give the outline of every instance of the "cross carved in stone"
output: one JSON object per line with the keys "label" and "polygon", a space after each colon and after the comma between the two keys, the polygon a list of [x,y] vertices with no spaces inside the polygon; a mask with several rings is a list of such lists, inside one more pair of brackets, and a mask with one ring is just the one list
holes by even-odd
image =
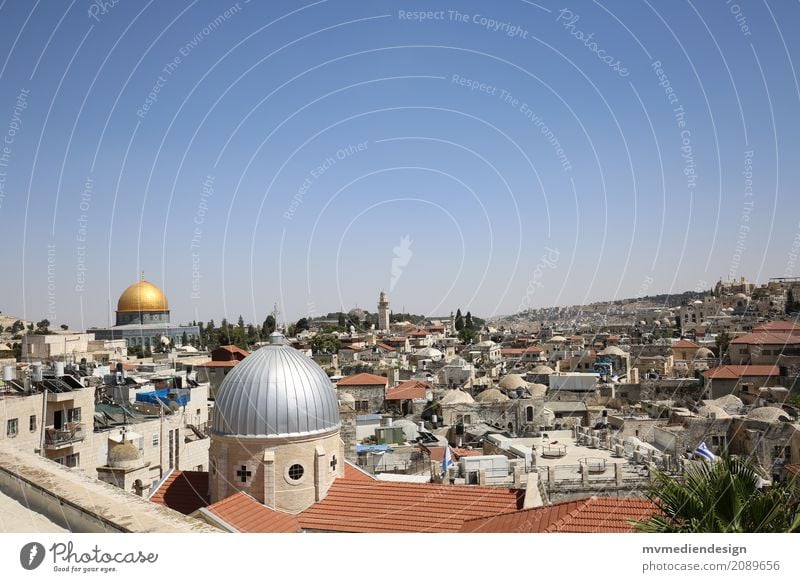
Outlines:
{"label": "cross carved in stone", "polygon": [[337,455],[333,455],[331,460],[330,462],[330,466],[333,471],[335,471],[338,463],[336,456]]}
{"label": "cross carved in stone", "polygon": [[246,483],[251,476],[252,476],[252,472],[244,465],[242,465],[241,468],[236,471],[236,475],[240,478],[242,483]]}

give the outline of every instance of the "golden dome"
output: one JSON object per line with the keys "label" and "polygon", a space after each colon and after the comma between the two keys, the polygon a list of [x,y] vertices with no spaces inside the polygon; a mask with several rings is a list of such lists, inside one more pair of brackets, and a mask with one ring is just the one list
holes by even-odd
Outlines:
{"label": "golden dome", "polygon": [[120,296],[117,307],[117,312],[137,312],[160,311],[165,312],[169,310],[167,298],[161,289],[155,285],[145,280],[141,280],[127,288]]}

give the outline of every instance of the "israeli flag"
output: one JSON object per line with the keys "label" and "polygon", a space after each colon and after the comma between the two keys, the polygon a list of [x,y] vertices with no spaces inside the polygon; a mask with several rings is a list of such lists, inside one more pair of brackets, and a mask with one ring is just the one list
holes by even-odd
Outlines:
{"label": "israeli flag", "polygon": [[442,463],[442,477],[445,478],[447,474],[448,467],[452,466],[454,463],[452,459],[451,452],[449,445],[448,444],[445,451]]}
{"label": "israeli flag", "polygon": [[698,446],[694,452],[697,455],[707,460],[712,462],[716,460],[717,458],[708,448],[705,442],[703,440]]}

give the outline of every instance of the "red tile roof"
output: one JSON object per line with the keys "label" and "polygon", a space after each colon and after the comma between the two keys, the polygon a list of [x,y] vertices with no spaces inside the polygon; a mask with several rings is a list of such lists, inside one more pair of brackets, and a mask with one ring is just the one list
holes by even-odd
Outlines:
{"label": "red tile roof", "polygon": [[591,498],[560,503],[549,506],[516,511],[489,517],[464,521],[461,532],[500,533],[542,533],[546,532],[577,533],[623,533],[636,531],[629,522],[645,520],[659,511],[657,506],[649,499],[613,497],[591,497]]}
{"label": "red tile roof", "polygon": [[393,352],[397,350],[393,347],[385,343],[380,342],[376,344],[378,345],[377,346],[384,350]]}
{"label": "red tile roof", "polygon": [[226,367],[233,367],[239,364],[241,362],[238,360],[234,360],[216,361],[212,361],[204,362],[199,364],[195,364],[195,367],[223,368]]}
{"label": "red tile roof", "polygon": [[465,520],[488,516],[520,508],[525,491],[493,487],[386,482],[376,481],[372,482],[337,479],[330,488],[325,499],[298,515],[299,524],[306,530],[345,532],[458,532]]}
{"label": "red tile roof", "polygon": [[482,450],[468,449],[464,448],[450,447],[455,461],[462,457],[481,456],[484,454]]}
{"label": "red tile roof", "polygon": [[800,344],[800,336],[788,333],[770,332],[754,332],[737,337],[729,342],[733,344],[758,345],[778,345],[782,346],[789,345],[796,345]]}
{"label": "red tile roof", "polygon": [[366,373],[361,373],[353,375],[344,378],[338,382],[337,386],[359,386],[386,385],[388,381],[387,377]]}
{"label": "red tile roof", "polygon": [[427,390],[432,389],[432,386],[428,383],[415,380],[408,380],[397,385],[396,387],[388,389],[386,399],[392,401],[418,399],[425,399]]}
{"label": "red tile roof", "polygon": [[776,376],[780,375],[780,371],[777,366],[767,365],[727,365],[710,369],[704,372],[704,376],[709,379],[736,379],[747,376],[749,377],[756,376]]}
{"label": "red tile roof", "polygon": [[246,533],[295,533],[300,531],[300,526],[295,516],[270,509],[244,492],[239,492],[215,503],[205,508],[212,514],[234,528],[239,532]]}
{"label": "red tile roof", "polygon": [[174,470],[164,481],[150,498],[151,501],[187,515],[192,513],[201,507],[207,506],[209,502],[208,495],[209,484],[208,479],[208,472],[190,471],[182,471]]}
{"label": "red tile roof", "polygon": [[525,348],[501,348],[501,356],[520,356],[525,352]]}
{"label": "red tile roof", "polygon": [[774,321],[765,323],[753,329],[754,333],[763,332],[774,332],[781,333],[800,334],[800,324],[790,321],[781,320],[779,321]]}
{"label": "red tile roof", "polygon": [[344,478],[348,480],[367,481],[376,481],[375,477],[348,461],[345,461],[344,472]]}
{"label": "red tile roof", "polygon": [[672,349],[699,349],[700,346],[694,342],[684,339],[682,339],[677,342],[673,343],[671,346]]}

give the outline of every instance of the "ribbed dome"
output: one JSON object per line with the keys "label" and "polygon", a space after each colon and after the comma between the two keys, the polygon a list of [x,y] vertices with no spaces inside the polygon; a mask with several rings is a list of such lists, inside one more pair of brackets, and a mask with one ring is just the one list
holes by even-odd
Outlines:
{"label": "ribbed dome", "polygon": [[213,431],[219,434],[249,437],[303,436],[327,432],[340,427],[337,396],[326,373],[310,358],[288,345],[281,334],[273,333],[270,337],[270,343],[252,353],[233,369],[223,381],[217,393],[213,423]]}
{"label": "ribbed dome", "polygon": [[157,286],[145,280],[141,280],[125,289],[118,300],[117,311],[122,312],[163,311],[168,311],[169,307],[167,299],[162,290]]}
{"label": "ribbed dome", "polygon": [[527,388],[528,383],[524,379],[521,375],[512,373],[505,375],[499,382],[499,387],[504,390],[514,390],[518,388]]}

